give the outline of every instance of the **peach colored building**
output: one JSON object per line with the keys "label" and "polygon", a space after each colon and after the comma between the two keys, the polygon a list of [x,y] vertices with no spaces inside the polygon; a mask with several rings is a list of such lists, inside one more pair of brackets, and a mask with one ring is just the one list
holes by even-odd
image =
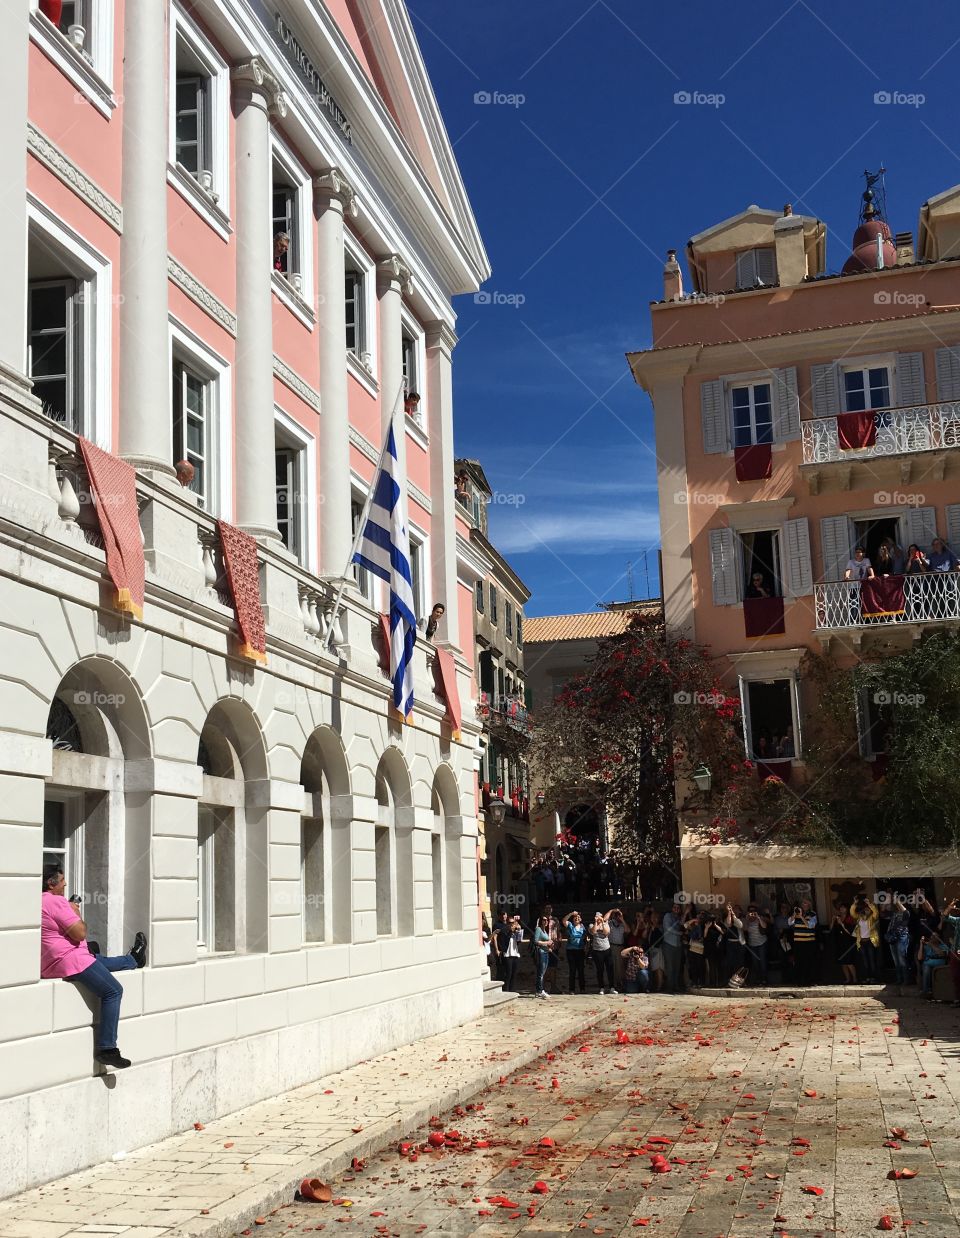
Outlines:
{"label": "peach colored building", "polygon": [[[1,6],[0,49],[4,87],[0,329],[0,763],[0,1191],[12,1192],[141,1145],[480,1013],[485,969],[478,928],[473,599],[479,564],[455,500],[451,358],[456,341],[453,297],[477,290],[490,268],[403,0],[25,0]],[[348,567],[354,528],[395,409],[417,613],[447,604],[434,644],[419,639],[414,652],[415,721],[406,727],[390,720],[379,616],[387,607],[382,583]],[[119,1045],[135,1064],[111,1090],[94,1069],[91,1010],[76,987],[39,978],[41,865],[60,863],[105,954],[121,954],[140,927],[149,935],[149,966],[126,975]],[[142,618],[118,614],[105,551],[106,505],[93,503],[80,436],[127,463],[127,552],[146,558]],[[239,586],[226,570],[219,517],[256,539]],[[238,637],[237,594],[249,605],[259,586],[265,651]],[[344,610],[333,620],[334,595],[344,584]]]}
{"label": "peach colored building", "polygon": [[[928,554],[935,537],[960,550],[960,187],[933,197],[921,208],[918,233],[892,233],[867,194],[853,246],[832,236],[833,262],[843,261],[842,274],[827,274],[826,227],[817,219],[752,206],[696,235],[687,246],[688,291],[674,250],[665,265],[663,299],[652,305],[653,347],[627,356],[636,381],[651,396],[655,413],[666,622],[717,654],[725,680],[742,700],[746,755],[797,782],[804,779],[804,722],[817,705],[797,673],[805,650],[828,649],[847,662],[867,651],[902,649],[932,625],[960,622],[960,578],[954,573],[907,576],[899,613],[880,615],[858,579],[844,579],[858,544],[875,560],[886,538],[905,551],[913,543]],[[738,901],[787,896],[807,884],[822,916],[829,908],[836,882],[924,876],[938,882],[960,871],[957,860],[942,859],[934,873],[920,857],[703,844],[689,828],[704,817],[680,812],[683,886],[702,893],[721,892]],[[860,721],[863,759],[883,760],[871,747],[874,721],[868,705]],[[691,787],[680,787],[678,803],[698,804]]]}

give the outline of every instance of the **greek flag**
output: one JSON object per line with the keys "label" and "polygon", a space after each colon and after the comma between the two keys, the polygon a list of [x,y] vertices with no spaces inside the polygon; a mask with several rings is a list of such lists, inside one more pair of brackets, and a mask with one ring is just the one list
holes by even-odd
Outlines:
{"label": "greek flag", "polygon": [[393,685],[393,705],[409,723],[414,705],[412,661],[416,638],[416,620],[410,560],[409,538],[403,515],[403,504],[394,431],[392,423],[374,482],[367,517],[352,560],[390,585],[389,627],[390,631],[390,673]]}

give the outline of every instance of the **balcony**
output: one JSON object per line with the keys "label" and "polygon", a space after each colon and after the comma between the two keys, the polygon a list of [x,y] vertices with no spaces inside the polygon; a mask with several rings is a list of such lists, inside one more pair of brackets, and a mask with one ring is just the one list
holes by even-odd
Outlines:
{"label": "balcony", "polygon": [[845,630],[856,630],[862,635],[866,631],[901,625],[960,622],[960,572],[934,573],[903,576],[903,609],[897,613],[876,615],[864,614],[861,602],[861,582],[847,581],[815,585],[815,607],[816,629],[818,633]]}
{"label": "balcony", "polygon": [[[929,453],[931,470],[942,479],[946,464],[945,457],[936,458],[936,454],[960,447],[960,402],[942,402],[925,405],[883,410],[875,413],[876,441],[872,446],[848,450],[840,448],[836,417],[816,418],[801,423],[803,462],[813,494],[818,492],[821,473],[818,466],[846,465],[845,489],[853,483],[855,465],[865,463],[870,482],[877,481],[876,462],[900,457],[900,481],[910,481],[910,457]],[[824,476],[838,471],[830,468]]]}
{"label": "balcony", "polygon": [[487,729],[493,731],[512,733],[525,741],[533,727],[533,719],[520,697],[512,695],[497,695],[480,691],[477,712]]}

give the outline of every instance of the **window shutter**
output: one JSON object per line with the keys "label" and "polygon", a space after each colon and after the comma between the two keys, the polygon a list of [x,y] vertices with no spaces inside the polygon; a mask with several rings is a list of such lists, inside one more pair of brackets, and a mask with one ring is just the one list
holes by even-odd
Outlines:
{"label": "window shutter", "polygon": [[897,387],[897,403],[899,407],[911,407],[926,404],[926,396],[923,359],[923,354],[919,352],[903,353],[898,354],[896,379]]}
{"label": "window shutter", "polygon": [[823,563],[823,580],[829,582],[842,580],[846,564],[852,553],[852,542],[849,518],[845,516],[823,517],[820,522]]}
{"label": "window shutter", "polygon": [[797,381],[797,372],[795,367],[789,367],[773,372],[774,386],[774,437],[777,442],[796,440],[800,437],[800,414]]}
{"label": "window shutter", "polygon": [[867,699],[868,688],[857,688],[854,693],[854,699],[859,753],[861,757],[865,758],[871,755],[868,732],[869,726],[869,711]]}
{"label": "window shutter", "polygon": [[739,687],[741,703],[741,717],[745,751],[747,760],[753,759],[751,736],[751,725],[749,703],[749,682],[740,675],[739,680]]}
{"label": "window shutter", "polygon": [[811,366],[811,399],[814,417],[833,417],[842,411],[839,368],[835,362]]}
{"label": "window shutter", "polygon": [[813,577],[809,533],[809,522],[805,517],[785,522],[784,528],[784,558],[786,566],[786,595],[793,597],[808,595],[813,592]]}
{"label": "window shutter", "polygon": [[936,509],[932,507],[910,507],[907,512],[907,524],[909,541],[917,544],[925,553],[929,551],[933,539],[937,536],[936,527]]}
{"label": "window shutter", "polygon": [[944,401],[960,400],[960,345],[956,346],[936,349],[936,374],[938,399]]}
{"label": "window shutter", "polygon": [[746,289],[754,287],[757,271],[756,266],[755,251],[747,250],[736,255],[736,283],[738,289]]}
{"label": "window shutter", "polygon": [[713,454],[727,451],[729,447],[728,421],[725,400],[724,383],[720,380],[701,383],[701,416],[704,453]]}
{"label": "window shutter", "polygon": [[736,545],[736,538],[733,530],[729,528],[712,529],[709,534],[713,596],[714,605],[733,605],[739,600],[737,584],[738,580]]}
{"label": "window shutter", "polygon": [[775,250],[771,248],[763,248],[755,251],[756,271],[757,279],[765,286],[769,287],[775,285],[777,281]]}
{"label": "window shutter", "polygon": [[945,505],[946,534],[948,546],[955,554],[960,546],[960,504]]}

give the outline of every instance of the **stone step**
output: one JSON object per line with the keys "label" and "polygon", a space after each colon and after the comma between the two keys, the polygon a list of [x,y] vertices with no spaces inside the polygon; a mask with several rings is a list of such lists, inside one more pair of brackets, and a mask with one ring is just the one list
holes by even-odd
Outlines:
{"label": "stone step", "polygon": [[518,994],[514,992],[504,992],[501,981],[483,980],[483,999],[484,1009],[488,1010],[517,998]]}

